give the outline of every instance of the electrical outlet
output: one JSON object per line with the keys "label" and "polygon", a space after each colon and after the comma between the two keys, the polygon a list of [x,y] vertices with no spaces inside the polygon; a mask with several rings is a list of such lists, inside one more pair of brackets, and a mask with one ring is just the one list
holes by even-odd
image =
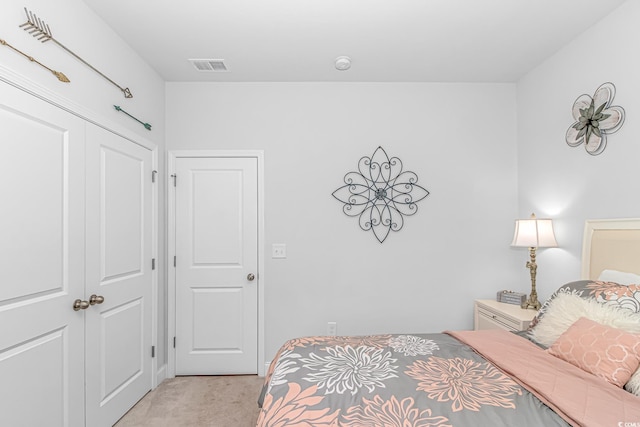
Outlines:
{"label": "electrical outlet", "polygon": [[337,322],[328,322],[327,327],[327,335],[332,336],[336,336],[337,334]]}
{"label": "electrical outlet", "polygon": [[286,258],[286,244],[272,244],[272,258]]}

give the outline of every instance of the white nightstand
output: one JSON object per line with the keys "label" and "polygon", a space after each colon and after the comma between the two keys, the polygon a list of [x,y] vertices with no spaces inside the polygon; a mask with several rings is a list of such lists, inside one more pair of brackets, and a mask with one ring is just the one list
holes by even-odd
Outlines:
{"label": "white nightstand", "polygon": [[503,329],[511,331],[523,331],[527,329],[537,311],[530,309],[523,309],[517,305],[498,302],[494,300],[475,300],[474,311],[474,330],[497,329]]}

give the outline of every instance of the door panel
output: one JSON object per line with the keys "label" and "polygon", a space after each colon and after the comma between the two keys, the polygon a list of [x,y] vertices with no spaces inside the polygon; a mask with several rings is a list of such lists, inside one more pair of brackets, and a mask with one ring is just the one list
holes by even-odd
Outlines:
{"label": "door panel", "polygon": [[[65,360],[65,354],[68,344],[64,329],[51,331],[42,336],[20,343],[14,347],[0,353],[0,377],[5,381],[9,379],[15,379],[17,371],[21,373],[19,381],[11,381],[0,391],[1,406],[7,405],[0,415],[3,425],[19,426],[54,425],[68,425],[66,410],[70,409],[68,400],[69,394],[66,385],[66,377],[69,373],[69,367]],[[33,402],[39,402],[37,411],[25,411],[24,406],[30,406]],[[13,409],[15,405],[22,406],[22,411],[19,415]],[[83,410],[75,407],[71,410]]]}
{"label": "door panel", "polygon": [[104,297],[104,302],[88,308],[86,324],[87,426],[110,426],[145,394],[151,389],[151,226],[151,152],[95,125],[87,125],[87,201],[86,235],[87,269],[86,291],[87,297],[93,294]]}
{"label": "door panel", "polygon": [[84,424],[84,312],[72,310],[73,300],[84,297],[84,121],[4,83],[0,83],[0,128],[2,136],[0,147],[0,165],[4,178],[0,182],[0,197],[2,201],[0,212],[0,341],[0,412],[3,425],[80,426]]}
{"label": "door panel", "polygon": [[244,374],[257,373],[257,292],[258,278],[252,281],[246,277],[250,274],[257,275],[257,160],[253,158],[177,158],[175,165],[177,183],[175,200],[176,222],[176,371],[177,375],[212,374]]}
{"label": "door panel", "polygon": [[241,352],[242,346],[244,306],[244,293],[242,289],[236,288],[192,288],[193,326],[193,345],[192,352],[207,351],[214,349],[230,352]]}
{"label": "door panel", "polygon": [[[2,179],[3,205],[9,208],[2,211],[2,237],[12,244],[5,247],[14,256],[3,271],[10,277],[20,277],[24,271],[29,271],[28,277],[4,283],[0,290],[0,300],[7,301],[11,299],[62,291],[65,283],[64,249],[65,227],[63,220],[68,214],[65,198],[65,178],[69,165],[65,158],[69,138],[64,130],[14,111],[0,110],[0,126],[3,136],[0,166],[8,179]],[[31,269],[34,258],[42,261],[37,270]],[[5,133],[11,137],[4,139]]]}
{"label": "door panel", "polygon": [[148,183],[143,182],[145,173],[143,159],[115,150],[108,146],[102,146],[101,151],[101,167],[102,171],[101,182],[103,197],[101,201],[101,242],[103,258],[101,264],[102,275],[101,280],[102,285],[113,279],[121,280],[132,276],[141,274],[143,270],[142,259],[144,252],[144,233],[145,219],[143,215],[145,209],[144,190]]}
{"label": "door panel", "polygon": [[[144,332],[143,328],[144,324],[143,314],[144,310],[141,299],[137,299],[125,304],[102,312],[100,321],[102,330],[105,331],[102,342],[104,366],[100,368],[105,377],[101,379],[103,385],[100,396],[102,401],[108,400],[112,395],[145,373],[143,369],[144,364],[143,359],[145,355],[141,346]],[[105,351],[114,348],[120,348],[124,350],[116,353]]]}
{"label": "door panel", "polygon": [[191,261],[193,266],[197,266],[214,268],[222,266],[233,266],[240,267],[242,263],[243,233],[244,219],[242,215],[243,181],[243,170],[191,170],[193,205],[193,253]]}

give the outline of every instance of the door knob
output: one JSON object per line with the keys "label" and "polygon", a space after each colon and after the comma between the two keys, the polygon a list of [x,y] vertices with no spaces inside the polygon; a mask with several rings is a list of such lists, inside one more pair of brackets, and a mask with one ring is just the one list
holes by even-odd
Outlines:
{"label": "door knob", "polygon": [[247,280],[249,281],[253,281],[255,279],[255,275],[251,273],[250,272],[247,276]]}
{"label": "door knob", "polygon": [[90,305],[91,304],[87,301],[85,301],[78,299],[77,298],[74,302],[73,307],[74,311],[78,311],[82,309],[83,310],[87,309]]}
{"label": "door knob", "polygon": [[93,295],[90,296],[89,303],[90,305],[101,304],[104,302],[104,297],[93,294]]}

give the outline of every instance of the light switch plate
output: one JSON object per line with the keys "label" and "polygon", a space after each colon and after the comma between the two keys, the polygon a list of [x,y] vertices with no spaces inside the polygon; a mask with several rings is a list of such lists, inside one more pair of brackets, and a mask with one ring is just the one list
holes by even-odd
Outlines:
{"label": "light switch plate", "polygon": [[286,244],[272,244],[272,258],[278,258],[282,259],[287,257],[286,254]]}

